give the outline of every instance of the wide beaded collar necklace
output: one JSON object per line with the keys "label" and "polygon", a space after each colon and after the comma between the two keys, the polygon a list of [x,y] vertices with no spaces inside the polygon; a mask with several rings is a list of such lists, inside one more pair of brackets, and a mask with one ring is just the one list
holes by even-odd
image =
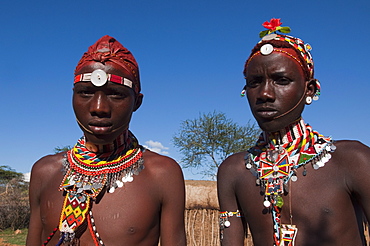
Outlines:
{"label": "wide beaded collar necklace", "polygon": [[264,200],[263,205],[271,210],[274,227],[274,245],[279,246],[283,241],[287,243],[290,242],[293,246],[297,231],[296,226],[291,224],[281,224],[280,220],[281,216],[280,212],[284,204],[283,195],[288,193],[289,189],[288,185],[290,180],[294,182],[298,179],[296,173],[299,168],[303,167],[303,176],[307,175],[306,165],[311,164],[315,170],[325,166],[331,157],[330,153],[335,151],[336,147],[330,137],[325,137],[312,129],[309,125],[304,123],[303,119],[299,119],[280,131],[272,133],[265,132],[261,133],[256,145],[248,150],[245,160],[246,168],[251,171],[256,178],[256,184],[260,186],[264,196]]}
{"label": "wide beaded collar necklace", "polygon": [[[144,168],[142,155],[143,149],[133,134],[127,130],[116,139],[113,144],[102,146],[94,146],[85,141],[85,137],[80,138],[74,148],[67,152],[64,164],[65,174],[59,189],[65,192],[65,196],[59,224],[59,229],[61,233],[61,242],[70,243],[75,240],[75,235],[82,224],[86,223],[92,235],[96,245],[104,245],[96,230],[92,213],[92,204],[100,194],[106,191],[112,193],[118,188],[122,187],[124,183],[133,181],[133,176],[139,174]],[[92,148],[97,152],[91,152]]]}

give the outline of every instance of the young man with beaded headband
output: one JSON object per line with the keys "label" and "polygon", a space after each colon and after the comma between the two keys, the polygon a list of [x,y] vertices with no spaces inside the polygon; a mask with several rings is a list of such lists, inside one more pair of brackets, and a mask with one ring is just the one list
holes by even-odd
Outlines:
{"label": "young man with beaded headband", "polygon": [[138,66],[131,52],[110,36],[104,36],[88,49],[76,67],[73,92],[73,106],[77,121],[84,134],[70,151],[44,157],[34,164],[31,175],[30,194],[31,216],[27,240],[28,246],[47,245],[128,245],[157,246],[159,241],[164,246],[185,245],[184,214],[185,192],[182,172],[178,164],[171,159],[144,149],[129,129],[132,113],[140,107],[142,100]]}
{"label": "young man with beaded headband", "polygon": [[281,27],[280,19],[274,19],[263,24],[268,30],[261,32],[261,41],[255,46],[245,64],[244,71],[246,82],[242,95],[246,94],[252,113],[263,131],[257,141],[256,145],[247,151],[235,154],[227,158],[221,165],[218,172],[218,193],[220,205],[220,233],[222,245],[243,245],[245,233],[248,225],[255,246],[329,245],[333,246],[342,245],[365,245],[363,226],[364,215],[370,220],[370,148],[356,141],[334,141],[329,137],[325,137],[304,122],[301,116],[303,109],[320,95],[320,84],[314,77],[314,66],[310,53],[311,47],[300,39],[275,32],[290,33],[290,27]]}

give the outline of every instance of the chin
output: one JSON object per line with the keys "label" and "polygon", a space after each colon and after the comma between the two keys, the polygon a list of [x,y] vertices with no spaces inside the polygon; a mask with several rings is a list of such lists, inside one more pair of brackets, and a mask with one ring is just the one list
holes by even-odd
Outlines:
{"label": "chin", "polygon": [[281,130],[288,126],[300,118],[301,117],[295,117],[294,120],[290,120],[276,119],[268,121],[257,121],[257,122],[259,126],[263,131],[270,132],[276,132]]}
{"label": "chin", "polygon": [[280,122],[275,121],[277,120],[270,120],[272,121],[267,121],[259,122],[258,120],[258,124],[260,128],[264,131],[269,132],[274,132],[278,131],[282,129],[288,125],[290,124],[283,124]]}
{"label": "chin", "polygon": [[86,140],[93,143],[97,145],[101,145],[108,144],[112,143],[118,136],[119,135],[96,135],[89,133],[84,132],[84,134],[86,138]]}

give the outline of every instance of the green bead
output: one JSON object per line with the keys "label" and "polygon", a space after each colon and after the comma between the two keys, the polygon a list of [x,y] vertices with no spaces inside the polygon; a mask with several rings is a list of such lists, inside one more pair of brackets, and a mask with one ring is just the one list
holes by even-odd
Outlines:
{"label": "green bead", "polygon": [[284,204],[283,198],[280,196],[277,197],[276,205],[277,207],[282,208],[282,207]]}

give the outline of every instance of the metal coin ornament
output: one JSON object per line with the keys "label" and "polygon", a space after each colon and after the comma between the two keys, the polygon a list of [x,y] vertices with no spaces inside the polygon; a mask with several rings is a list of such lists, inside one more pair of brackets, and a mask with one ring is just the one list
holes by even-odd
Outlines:
{"label": "metal coin ornament", "polygon": [[224,222],[224,226],[228,228],[228,226],[229,228],[231,224],[230,221],[228,221],[228,220]]}
{"label": "metal coin ornament", "polygon": [[264,55],[268,55],[272,53],[274,48],[273,47],[271,44],[264,44],[260,49],[261,54]]}
{"label": "metal coin ornament", "polygon": [[105,71],[104,71],[100,69],[96,69],[98,70],[94,70],[91,75],[91,80],[92,84],[99,87],[104,85],[107,81],[108,77]]}
{"label": "metal coin ornament", "polygon": [[284,205],[283,197],[289,193],[289,181],[295,182],[298,180],[297,171],[301,166],[303,169],[303,176],[307,175],[306,165],[310,164],[316,170],[325,166],[331,158],[336,148],[330,137],[326,137],[313,130],[311,126],[305,124],[303,120],[300,119],[278,132],[274,133],[263,132],[255,146],[249,149],[247,154],[244,158],[246,168],[250,170],[253,175],[256,176],[256,184],[261,186],[261,194],[264,195],[263,206],[271,211],[274,228],[274,235],[275,245],[285,245],[285,236],[293,236],[296,231],[294,225],[289,225],[288,231],[285,230],[285,226],[281,223],[281,210]]}

